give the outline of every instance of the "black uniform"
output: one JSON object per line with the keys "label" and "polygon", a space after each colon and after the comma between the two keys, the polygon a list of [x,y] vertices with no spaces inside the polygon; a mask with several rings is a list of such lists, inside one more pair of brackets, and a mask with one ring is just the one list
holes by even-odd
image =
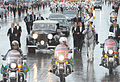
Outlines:
{"label": "black uniform", "polygon": [[16,16],[16,7],[13,7],[13,9],[14,19]]}
{"label": "black uniform", "polygon": [[20,6],[18,6],[18,16],[21,17],[22,7]]}
{"label": "black uniform", "polygon": [[[119,39],[118,36],[120,36],[120,30],[119,25],[117,25],[116,30],[116,34],[115,38],[119,43]],[[111,32],[115,33],[115,28],[113,24],[110,26],[109,32]]]}
{"label": "black uniform", "polygon": [[28,34],[30,34],[31,28],[32,30],[31,23],[31,17],[30,16],[26,16],[24,19],[24,21],[25,21]]}
{"label": "black uniform", "polygon": [[72,29],[74,41],[74,47],[80,47],[78,46],[79,42],[79,34],[76,33],[80,33],[80,31],[79,27],[73,27]]}
{"label": "black uniform", "polygon": [[16,28],[13,28],[13,31],[11,27],[8,31],[7,35],[11,35],[9,37],[11,48],[12,46],[12,41],[17,39],[18,38],[14,35],[18,33],[17,32]]}
{"label": "black uniform", "polygon": [[19,43],[19,47],[21,47],[20,39],[22,30],[21,26],[15,26],[15,28],[17,31],[17,40]]}

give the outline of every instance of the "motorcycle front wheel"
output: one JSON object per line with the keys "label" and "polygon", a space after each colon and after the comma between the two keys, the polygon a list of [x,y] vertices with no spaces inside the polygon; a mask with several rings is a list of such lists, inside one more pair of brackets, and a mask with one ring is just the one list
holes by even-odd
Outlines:
{"label": "motorcycle front wheel", "polygon": [[60,77],[60,82],[65,82],[65,78],[64,75],[61,74]]}
{"label": "motorcycle front wheel", "polygon": [[111,68],[109,68],[109,74],[112,74],[113,73],[113,69]]}

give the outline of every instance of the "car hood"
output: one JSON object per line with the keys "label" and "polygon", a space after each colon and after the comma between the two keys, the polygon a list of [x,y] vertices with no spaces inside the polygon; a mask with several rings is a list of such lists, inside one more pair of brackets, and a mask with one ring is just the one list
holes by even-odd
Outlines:
{"label": "car hood", "polygon": [[47,34],[56,33],[56,31],[50,30],[36,30],[38,31],[34,31],[32,32],[37,32],[39,34]]}

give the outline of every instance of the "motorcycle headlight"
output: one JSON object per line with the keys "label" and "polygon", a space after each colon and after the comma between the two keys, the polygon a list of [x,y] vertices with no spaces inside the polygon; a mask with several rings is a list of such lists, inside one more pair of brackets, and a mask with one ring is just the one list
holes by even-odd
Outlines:
{"label": "motorcycle headlight", "polygon": [[109,50],[108,52],[111,56],[113,54],[113,50]]}
{"label": "motorcycle headlight", "polygon": [[37,35],[36,33],[32,35],[33,39],[37,39],[38,37],[38,33]]}
{"label": "motorcycle headlight", "polygon": [[66,58],[62,55],[60,55],[59,58],[60,61],[62,61]]}
{"label": "motorcycle headlight", "polygon": [[10,66],[10,68],[14,69],[14,67],[15,69],[17,65],[16,64],[16,63],[11,63]]}
{"label": "motorcycle headlight", "polygon": [[48,39],[52,39],[53,37],[53,35],[52,34],[48,34]]}
{"label": "motorcycle headlight", "polygon": [[44,43],[45,43],[42,39],[40,43],[42,44],[40,45],[44,45]]}

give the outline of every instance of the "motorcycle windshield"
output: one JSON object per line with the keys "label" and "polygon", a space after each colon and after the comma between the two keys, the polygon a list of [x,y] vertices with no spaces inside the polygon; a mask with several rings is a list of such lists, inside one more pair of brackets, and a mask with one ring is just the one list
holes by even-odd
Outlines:
{"label": "motorcycle windshield", "polygon": [[7,55],[6,59],[8,64],[12,62],[19,63],[21,63],[21,55],[19,51],[15,50],[12,50],[8,52]]}
{"label": "motorcycle windshield", "polygon": [[106,54],[108,50],[110,50],[117,51],[118,47],[118,44],[116,40],[112,39],[108,39],[105,41],[104,50]]}

